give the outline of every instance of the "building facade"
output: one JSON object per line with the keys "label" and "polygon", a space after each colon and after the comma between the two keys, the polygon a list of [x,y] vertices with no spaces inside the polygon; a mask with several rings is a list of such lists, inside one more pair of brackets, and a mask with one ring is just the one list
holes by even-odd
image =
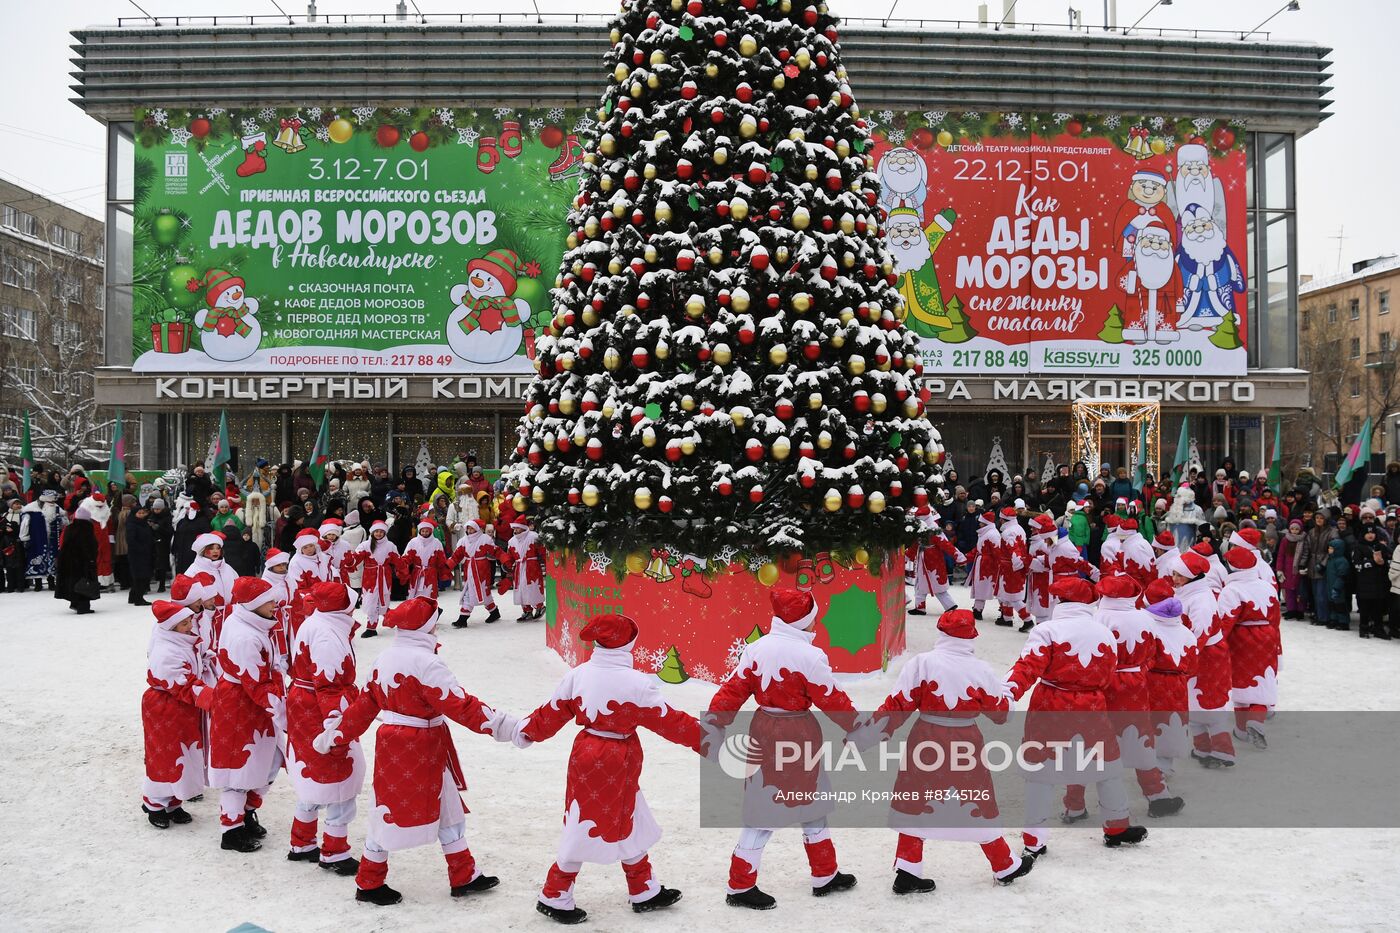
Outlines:
{"label": "building facade", "polygon": [[105,302],[103,221],[0,179],[0,460],[12,461],[19,453],[24,415],[29,414],[33,452],[38,459],[66,470],[72,463],[106,459],[111,430],[111,416],[97,411],[93,373],[104,361]]}
{"label": "building facade", "polygon": [[[132,371],[133,150],[150,127],[132,123],[137,108],[276,108],[313,100],[366,102],[378,107],[585,108],[596,106],[608,33],[607,20],[489,22],[428,16],[421,22],[266,23],[244,19],[125,24],[75,32],[80,66],[75,103],[109,128],[107,337],[97,388],[101,405],[142,412],[142,465],[163,466],[200,457],[224,408],[235,447],[272,460],[302,457],[310,450],[323,408],[331,408],[340,454],[404,464],[425,445],[436,462],[460,450],[475,450],[483,463],[500,464],[511,455],[524,375],[491,369],[443,374],[348,372]],[[1242,126],[1243,252],[1246,364],[1227,375],[1123,369],[1108,375],[1090,366],[993,372],[930,366],[931,416],[942,432],[954,465],[965,475],[981,472],[996,439],[1012,469],[1070,459],[1070,402],[1079,397],[1161,400],[1161,438],[1174,439],[1185,415],[1205,463],[1231,456],[1244,468],[1263,464],[1267,415],[1307,409],[1308,375],[1298,368],[1294,141],[1326,118],[1327,49],[1308,44],[1240,41],[1240,36],[1127,37],[1118,33],[924,28],[919,24],[846,23],[840,39],[851,84],[864,112],[996,114],[1095,114],[1104,126],[1117,127],[1117,115],[1194,114]],[[1126,426],[1105,425],[1103,458],[1126,463]],[[301,63],[294,71],[263,67],[283,55]]]}
{"label": "building facade", "polygon": [[1372,452],[1389,460],[1400,459],[1400,432],[1396,431],[1400,413],[1400,381],[1397,377],[1397,364],[1400,360],[1400,327],[1392,313],[1394,299],[1400,299],[1400,258],[1389,256],[1357,262],[1349,273],[1325,279],[1304,281],[1299,289],[1298,339],[1300,364],[1310,370],[1312,407],[1300,420],[1297,436],[1304,448],[1326,472],[1332,472],[1354,443],[1367,417],[1373,420]]}

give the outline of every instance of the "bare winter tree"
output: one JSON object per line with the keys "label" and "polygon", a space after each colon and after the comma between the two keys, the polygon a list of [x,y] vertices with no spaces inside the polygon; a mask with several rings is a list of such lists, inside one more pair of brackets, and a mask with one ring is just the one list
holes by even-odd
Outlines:
{"label": "bare winter tree", "polygon": [[[15,421],[24,410],[29,412],[34,457],[63,466],[82,460],[105,459],[113,420],[98,415],[93,392],[94,369],[102,358],[103,316],[93,301],[102,288],[101,268],[85,256],[58,248],[31,251],[24,257],[36,265],[38,274],[24,302],[35,310],[33,341],[6,341],[0,347],[0,397],[6,398],[6,420]],[[7,423],[3,434],[17,438],[20,426]],[[91,244],[92,255],[102,255],[102,243]]]}
{"label": "bare winter tree", "polygon": [[1307,449],[1319,455],[1332,451],[1347,450],[1348,424],[1346,414],[1350,397],[1349,384],[1350,378],[1358,374],[1358,369],[1347,356],[1341,338],[1327,333],[1324,328],[1312,328],[1302,336],[1301,354],[1309,371],[1310,408],[1300,420]]}

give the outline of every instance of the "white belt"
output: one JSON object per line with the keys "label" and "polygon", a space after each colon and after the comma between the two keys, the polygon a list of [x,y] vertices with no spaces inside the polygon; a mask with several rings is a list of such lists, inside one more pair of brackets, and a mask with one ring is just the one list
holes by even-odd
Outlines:
{"label": "white belt", "polygon": [[1268,620],[1253,620],[1249,621],[1241,621],[1235,624],[1239,627],[1253,627],[1270,625],[1272,623]]}
{"label": "white belt", "polygon": [[633,734],[624,734],[606,731],[589,727],[585,727],[583,731],[595,736],[608,739],[619,740],[624,740],[630,738]]}
{"label": "white belt", "polygon": [[764,706],[760,705],[759,710],[765,713],[776,716],[797,716],[806,714],[807,710],[789,710]]}
{"label": "white belt", "polygon": [[378,715],[381,724],[405,726],[415,728],[432,728],[444,724],[446,720],[441,715],[428,719],[408,715],[382,709]]}
{"label": "white belt", "polygon": [[1141,666],[1134,666],[1132,667],[1126,667],[1118,668],[1116,672],[1123,673],[1136,673],[1141,671]]}
{"label": "white belt", "polygon": [[926,713],[919,713],[918,718],[922,721],[932,724],[950,727],[966,727],[975,725],[975,718],[958,718],[942,716]]}

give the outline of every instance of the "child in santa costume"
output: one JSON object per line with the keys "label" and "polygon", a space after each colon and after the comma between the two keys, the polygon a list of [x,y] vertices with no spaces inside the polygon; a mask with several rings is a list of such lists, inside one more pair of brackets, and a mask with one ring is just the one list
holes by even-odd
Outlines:
{"label": "child in santa costume", "polygon": [[[352,616],[357,594],[344,583],[334,581],[315,584],[310,594],[315,609],[301,626],[292,645],[290,686],[287,697],[287,770],[297,798],[288,860],[315,862],[339,875],[355,875],[359,863],[351,857],[347,837],[348,825],[355,815],[355,801],[365,779],[365,760],[358,740],[324,754],[312,747],[328,717],[343,713],[358,696],[355,655],[351,644],[356,623]],[[320,847],[316,845],[318,811],[325,811],[325,825]]]}
{"label": "child in santa costume", "polygon": [[[1109,716],[1106,695],[1114,676],[1118,657],[1113,633],[1096,617],[1094,585],[1082,579],[1065,578],[1052,584],[1051,595],[1058,601],[1051,619],[1032,629],[1020,657],[1008,674],[1007,687],[1013,699],[1019,699],[1034,686],[1025,726],[1026,800],[1025,854],[1038,855],[1045,853],[1055,785],[1095,783],[1106,847],[1137,843],[1147,836],[1146,828],[1130,825],[1128,801],[1122,780],[1117,737]],[[1097,760],[1085,757],[1097,749]]]}
{"label": "child in santa costume", "polygon": [[[1277,593],[1278,583],[1276,573],[1261,550],[1262,534],[1257,528],[1242,528],[1231,533],[1229,540],[1230,550],[1225,552],[1225,562],[1229,564],[1229,553],[1237,549],[1243,549],[1252,553],[1256,559],[1249,569],[1249,573],[1257,577]],[[1227,571],[1227,580],[1235,575],[1237,569]],[[1277,609],[1277,598],[1273,601]]]}
{"label": "child in santa costume", "polygon": [[208,575],[211,579],[218,606],[207,614],[202,621],[209,628],[200,635],[211,648],[216,648],[223,623],[229,611],[232,589],[238,577],[238,573],[223,560],[223,544],[226,536],[219,532],[206,532],[197,536],[190,547],[196,556],[184,573],[191,576]]}
{"label": "child in santa costume", "polygon": [[1183,607],[1183,618],[1196,637],[1198,650],[1197,673],[1188,684],[1190,718],[1189,725],[1193,743],[1192,757],[1205,767],[1213,768],[1233,766],[1235,758],[1231,732],[1231,714],[1230,692],[1232,684],[1231,663],[1228,639],[1234,622],[1219,615],[1217,598],[1208,575],[1210,567],[1206,559],[1192,551],[1181,554],[1173,570],[1172,579]]}
{"label": "child in santa costume", "polygon": [[258,849],[266,832],[257,819],[257,810],[282,763],[286,713],[282,677],[275,667],[275,650],[270,632],[276,625],[276,596],[270,584],[258,578],[242,577],[233,585],[232,608],[224,624],[218,652],[219,677],[211,710],[210,785],[220,789],[220,817],[223,834],[221,848],[247,853]]}
{"label": "child in santa costume", "polygon": [[[1152,722],[1147,670],[1155,649],[1151,615],[1138,607],[1142,591],[1134,579],[1124,575],[1103,576],[1097,586],[1099,600],[1096,618],[1113,632],[1117,646],[1117,662],[1114,675],[1105,691],[1110,717],[1116,732],[1122,766],[1135,769],[1139,786],[1149,803],[1149,817],[1171,816],[1184,806],[1183,798],[1171,796],[1158,766],[1154,745],[1155,728]],[[1069,785],[1065,792],[1063,822],[1073,823],[1087,818],[1083,785]]]}
{"label": "child in santa costume", "polygon": [[212,686],[215,682],[215,654],[217,647],[213,642],[213,614],[222,608],[215,586],[214,578],[205,572],[197,575],[179,574],[172,580],[170,594],[172,602],[190,609],[193,614],[192,628],[196,638],[196,653],[200,663],[196,669],[208,685]]}
{"label": "child in santa costume", "polygon": [[342,567],[346,555],[352,550],[343,539],[344,525],[342,520],[334,518],[325,518],[318,529],[323,553],[322,558],[324,565],[323,576],[325,580],[347,582],[342,577]]}
{"label": "child in santa costume", "polygon": [[[818,763],[809,768],[777,765],[777,746],[788,741],[814,746],[822,741],[821,726],[808,710],[815,705],[849,733],[860,725],[850,698],[839,688],[825,653],[814,645],[817,606],[810,592],[777,586],[770,591],[773,613],[769,632],[745,647],[737,665],[712,698],[706,723],[710,753],[716,754],[722,740],[719,735],[751,696],[759,707],[748,729],[759,768],[745,781],[745,823],[731,860],[727,904],[765,910],[776,906],[776,900],[756,887],[762,854],[776,827],[801,823],[814,896],[823,896],[855,886],[855,876],[840,872],[826,819],[834,809],[834,800],[820,792],[827,780]],[[788,791],[778,800],[772,789]],[[763,819],[756,827],[750,819]]]}
{"label": "child in santa costume", "polygon": [[430,519],[424,518],[417,523],[417,535],[406,544],[403,553],[402,576],[408,587],[407,599],[422,596],[435,600],[438,596],[439,582],[447,573],[447,558],[440,540],[435,535],[437,524]]}
{"label": "child in santa costume", "polygon": [[957,564],[965,564],[968,560],[944,534],[941,527],[939,514],[929,506],[923,506],[918,509],[919,517],[925,529],[926,540],[917,547],[915,557],[915,584],[914,605],[909,613],[913,615],[924,615],[928,595],[935,596],[944,610],[953,609],[956,604],[948,592],[948,559]]}
{"label": "child in santa costume", "polygon": [[[1041,514],[1031,519],[1032,533],[1030,552],[1031,560],[1029,582],[1029,605],[1034,624],[1040,624],[1052,615],[1055,602],[1050,593],[1050,587],[1057,579],[1086,577],[1092,581],[1098,581],[1099,570],[1082,557],[1079,550],[1070,539],[1068,530],[1057,527],[1049,515]],[[1023,625],[1022,631],[1029,631],[1029,626]]]}
{"label": "child in santa costume", "polygon": [[670,906],[681,898],[680,891],[662,886],[653,878],[648,853],[662,835],[640,788],[644,752],[637,731],[643,727],[674,743],[700,752],[701,728],[693,717],[666,704],[654,676],[633,670],[633,650],[639,629],[626,615],[602,615],[590,620],[578,637],[595,645],[589,659],[567,673],[548,702],[521,719],[513,737],[520,748],[553,736],[571,721],[582,727],[573,741],[567,773],[564,826],[556,859],[547,876],[537,902],[538,911],[561,923],[580,923],[587,914],[573,902],[574,882],[584,863],[606,864],[621,863],[634,912],[645,912]]}
{"label": "child in santa costume", "polygon": [[515,601],[522,611],[518,621],[526,621],[540,618],[544,612],[544,573],[546,553],[535,532],[523,521],[511,522],[512,535],[505,549],[504,567],[510,575],[510,584],[514,591]]}
{"label": "child in santa costume", "polygon": [[467,626],[471,614],[478,605],[487,608],[486,623],[493,623],[501,617],[495,604],[493,589],[494,563],[505,556],[489,535],[484,534],[481,522],[476,519],[468,519],[461,524],[463,536],[448,561],[452,568],[462,567],[462,585],[458,618],[452,623],[454,627],[463,628]]}
{"label": "child in santa costume", "polygon": [[164,830],[173,823],[188,824],[192,818],[181,806],[183,801],[202,794],[205,784],[205,761],[202,716],[212,703],[215,693],[201,678],[197,636],[193,630],[196,612],[172,601],[158,601],[151,606],[155,621],[148,649],[147,688],[142,698],[141,710],[145,749],[145,779],[143,787],[143,808],[151,825]]}
{"label": "child in santa costume", "polygon": [[998,571],[997,594],[1000,614],[996,624],[1006,626],[1013,625],[1013,615],[1017,616],[1023,624],[1023,631],[1030,629],[1030,615],[1026,605],[1026,589],[1030,560],[1028,544],[1025,532],[1019,523],[1017,510],[1013,507],[1005,507],[1001,512],[1000,545],[998,551]]}
{"label": "child in santa costume", "polygon": [[[973,641],[978,635],[972,611],[954,610],[944,612],[937,621],[940,637],[931,650],[915,656],[901,669],[894,690],[876,711],[887,715],[874,721],[882,736],[887,738],[910,716],[917,718],[904,744],[905,754],[893,790],[889,824],[899,832],[895,855],[893,893],[901,895],[934,891],[936,882],[925,877],[922,868],[924,839],[945,839],[978,842],[998,883],[1009,884],[1032,870],[1034,858],[1014,855],[1003,836],[991,775],[982,759],[983,737],[976,718],[982,714],[998,724],[1006,721],[1009,705],[1000,674],[974,654]],[[954,747],[954,742],[975,750],[975,766],[969,769],[942,762],[937,768],[909,761],[913,749]],[[969,806],[963,800],[977,801]]]}
{"label": "child in santa costume", "polygon": [[113,564],[114,530],[114,518],[111,507],[107,502],[105,495],[100,492],[94,492],[86,499],[89,503],[87,510],[91,520],[97,545],[96,566],[99,585],[110,592],[114,588],[115,579]]}
{"label": "child in santa costume", "polygon": [[437,654],[436,628],[440,612],[434,600],[419,595],[386,612],[383,627],[397,629],[396,637],[371,668],[365,687],[342,715],[332,710],[312,747],[322,755],[351,744],[378,718],[370,819],[356,880],[356,900],[383,906],[399,903],[403,896],[386,884],[389,853],[428,844],[437,839],[446,858],[452,897],[465,896],[495,887],[499,879],[481,873],[467,844],[465,820],[466,811],[460,793],[466,786],[447,719],[502,742],[511,741],[518,720],[492,708],[466,692]]}
{"label": "child in santa costume", "polygon": [[294,540],[296,552],[289,560],[286,578],[286,585],[291,595],[287,616],[287,627],[290,637],[294,638],[304,619],[315,608],[306,604],[311,590],[317,583],[327,581],[326,564],[320,535],[316,529],[307,528],[301,530]]}
{"label": "child in santa costume", "polygon": [[1279,603],[1277,589],[1272,578],[1263,579],[1257,573],[1259,561],[1256,551],[1241,545],[1226,552],[1226,561],[1233,569],[1218,599],[1217,614],[1230,619],[1228,643],[1231,666],[1231,698],[1235,712],[1235,738],[1250,740],[1257,748],[1266,748],[1265,719],[1277,702],[1278,687],[1277,674],[1281,651]]}
{"label": "child in santa costume", "polygon": [[1116,522],[1108,521],[1112,527],[1101,548],[1100,570],[1104,574],[1128,575],[1138,582],[1140,588],[1148,585],[1155,576],[1155,560],[1152,547],[1140,533],[1136,519],[1120,518]]}
{"label": "child in santa costume", "polygon": [[1224,586],[1229,574],[1223,562],[1210,541],[1202,540],[1193,545],[1191,551],[1203,557],[1207,562],[1207,577],[1210,581],[1210,587],[1213,593],[1218,596]]}
{"label": "child in santa costume", "polygon": [[1150,620],[1153,649],[1147,664],[1147,684],[1154,729],[1153,749],[1158,769],[1165,777],[1174,774],[1174,761],[1188,754],[1191,746],[1188,734],[1189,700],[1188,681],[1196,674],[1198,651],[1195,636],[1182,618],[1183,605],[1177,597],[1171,578],[1154,580],[1143,594]]}
{"label": "child in santa costume", "polygon": [[347,556],[347,564],[361,573],[361,594],[366,626],[361,638],[376,637],[378,627],[390,605],[393,580],[403,564],[403,559],[391,541],[387,539],[388,525],[384,520],[375,520],[370,527],[369,537],[353,552]]}
{"label": "child in santa costume", "polygon": [[278,669],[284,673],[288,670],[291,639],[290,618],[290,606],[292,598],[292,592],[288,578],[288,569],[291,556],[275,548],[269,548],[264,559],[264,568],[261,578],[270,584],[275,595],[277,604],[277,622],[272,631],[274,646],[278,653]]}
{"label": "child in santa costume", "polygon": [[1179,553],[1173,533],[1169,530],[1163,529],[1157,533],[1152,544],[1154,556],[1153,569],[1155,579],[1168,579],[1170,575],[1170,569],[1174,561],[1174,556]]}
{"label": "child in santa costume", "polygon": [[976,544],[968,556],[971,564],[968,576],[968,583],[973,601],[974,616],[980,621],[986,602],[996,597],[1001,539],[997,529],[994,514],[989,511],[981,514],[978,519]]}

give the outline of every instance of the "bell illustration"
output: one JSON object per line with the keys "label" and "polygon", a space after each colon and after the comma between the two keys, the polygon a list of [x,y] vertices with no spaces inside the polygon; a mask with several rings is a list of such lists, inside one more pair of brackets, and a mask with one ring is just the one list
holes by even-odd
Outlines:
{"label": "bell illustration", "polygon": [[296,153],[306,148],[300,137],[299,131],[303,122],[297,118],[280,120],[280,129],[273,144],[289,153]]}
{"label": "bell illustration", "polygon": [[658,556],[654,556],[644,571],[645,575],[660,583],[664,583],[674,579],[674,575],[664,557]]}

